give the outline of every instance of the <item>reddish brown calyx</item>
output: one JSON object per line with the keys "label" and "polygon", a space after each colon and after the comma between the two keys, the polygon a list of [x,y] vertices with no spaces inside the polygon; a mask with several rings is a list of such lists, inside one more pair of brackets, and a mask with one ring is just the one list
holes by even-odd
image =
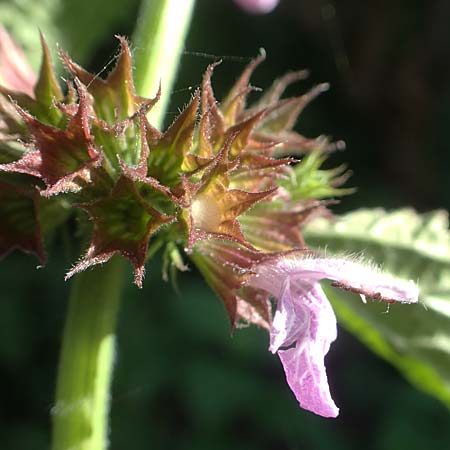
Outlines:
{"label": "reddish brown calyx", "polygon": [[88,114],[89,107],[84,87],[78,83],[79,103],[76,114],[72,117],[64,130],[43,123],[17,106],[17,110],[25,122],[29,130],[33,149],[25,153],[21,159],[12,163],[0,165],[0,171],[22,173],[40,178],[46,184],[46,189],[40,193],[45,196],[49,196],[67,192],[78,192],[86,183],[90,183],[92,178],[92,171],[101,164],[101,155],[94,147],[90,132]]}
{"label": "reddish brown calyx", "polygon": [[35,254],[42,265],[45,261],[45,256],[40,228],[38,218],[38,199],[39,195],[36,189],[26,189],[4,182],[0,182],[0,257],[4,256],[16,249]]}
{"label": "reddish brown calyx", "polygon": [[233,329],[242,322],[255,324],[270,329],[271,317],[271,306],[268,295],[257,289],[243,287],[247,279],[255,274],[250,270],[252,266],[261,259],[262,255],[260,252],[246,248],[239,244],[233,242],[216,239],[205,239],[196,244],[190,256],[208,283],[220,297],[227,311]]}
{"label": "reddish brown calyx", "polygon": [[120,42],[121,50],[115,66],[106,79],[102,79],[95,74],[90,73],[70,59],[64,52],[60,52],[61,57],[68,70],[86,86],[88,86],[88,91],[92,96],[94,100],[93,107],[97,118],[111,125],[129,118],[144,106],[153,102],[137,95],[135,89],[132,73],[132,61],[131,52],[125,38],[120,36],[116,36]]}
{"label": "reddish brown calyx", "polygon": [[142,288],[142,281],[145,271],[144,265],[150,238],[161,226],[174,220],[174,218],[160,213],[146,203],[139,193],[133,181],[123,175],[117,181],[109,196],[91,203],[78,205],[81,208],[87,211],[93,223],[93,232],[90,245],[85,255],[79,263],[67,274],[66,279],[90,266],[106,262],[117,252],[130,260],[135,270],[135,283]]}
{"label": "reddish brown calyx", "polygon": [[269,189],[261,192],[248,192],[238,189],[230,189],[230,174],[236,165],[237,161],[230,163],[228,156],[233,140],[233,135],[227,141],[220,152],[205,170],[199,182],[195,184],[187,185],[190,190],[189,195],[190,203],[183,213],[183,217],[187,225],[188,233],[188,249],[192,248],[196,241],[213,236],[240,243],[246,246],[250,246],[242,233],[238,217],[259,202],[270,197],[275,192],[276,188]]}

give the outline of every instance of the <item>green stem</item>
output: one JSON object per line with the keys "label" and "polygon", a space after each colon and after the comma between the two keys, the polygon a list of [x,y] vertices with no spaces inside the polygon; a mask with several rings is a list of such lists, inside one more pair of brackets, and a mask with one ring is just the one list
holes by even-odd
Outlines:
{"label": "green stem", "polygon": [[133,40],[135,45],[135,66],[134,77],[137,91],[141,96],[150,97],[155,95],[161,82],[162,92],[161,100],[149,113],[150,121],[156,126],[162,125],[163,118],[168,104],[176,73],[194,7],[195,0],[144,0],[141,8],[140,17]]}
{"label": "green stem", "polygon": [[108,418],[110,398],[110,390],[115,347],[115,328],[123,282],[124,259],[115,257],[106,264],[78,275],[73,284],[63,338],[57,384],[56,403],[52,411],[53,425],[53,450],[106,450],[108,441]]}

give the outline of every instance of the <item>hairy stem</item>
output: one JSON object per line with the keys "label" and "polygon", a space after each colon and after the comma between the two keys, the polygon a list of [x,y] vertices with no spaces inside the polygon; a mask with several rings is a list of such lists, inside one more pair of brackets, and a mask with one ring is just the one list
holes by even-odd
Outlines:
{"label": "hairy stem", "polygon": [[74,281],[71,292],[67,317],[63,338],[57,385],[56,402],[52,411],[53,425],[53,450],[106,450],[108,441],[108,420],[110,397],[110,390],[115,347],[115,328],[123,282],[124,259],[115,257],[106,264],[78,275]]}

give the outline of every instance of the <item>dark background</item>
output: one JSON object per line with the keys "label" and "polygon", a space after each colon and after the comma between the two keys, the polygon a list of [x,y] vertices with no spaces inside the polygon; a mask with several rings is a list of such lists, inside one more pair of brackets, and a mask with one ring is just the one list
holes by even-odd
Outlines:
{"label": "dark background", "polygon": [[[141,291],[128,282],[120,319],[112,408],[111,449],[156,450],[301,450],[316,449],[418,450],[450,447],[449,411],[436,400],[413,389],[395,370],[370,353],[343,330],[326,360],[333,395],[342,412],[337,419],[322,419],[300,409],[285,382],[280,362],[267,351],[267,333],[254,328],[239,330],[231,337],[223,306],[194,270],[179,277],[181,296],[160,279],[159,260],[148,266],[146,281]],[[289,94],[297,94],[320,82],[329,81],[333,88],[308,107],[299,120],[298,130],[311,137],[322,133],[347,142],[347,150],[332,155],[330,166],[346,162],[355,173],[347,185],[359,187],[357,193],[345,199],[337,209],[343,211],[363,206],[414,207],[421,211],[450,207],[450,193],[448,128],[450,124],[450,1],[355,1],[283,0],[273,14],[252,17],[242,12],[229,0],[198,0],[167,123],[188,99],[191,91],[200,81],[203,70],[212,59],[191,53],[200,52],[221,56],[224,62],[216,70],[214,82],[219,99],[258,49],[264,46],[269,58],[256,72],[253,84],[263,88],[288,70],[310,68],[310,79],[289,89]],[[2,262],[0,273],[0,448],[7,450],[48,449],[49,445],[51,409],[60,336],[64,320],[69,284],[63,282],[64,273],[78,256],[63,253],[58,237],[49,247],[49,264],[39,271],[33,258],[15,253]],[[135,21],[123,21],[112,28],[89,63],[91,70],[99,70],[114,52],[117,45],[112,34],[131,35]]]}

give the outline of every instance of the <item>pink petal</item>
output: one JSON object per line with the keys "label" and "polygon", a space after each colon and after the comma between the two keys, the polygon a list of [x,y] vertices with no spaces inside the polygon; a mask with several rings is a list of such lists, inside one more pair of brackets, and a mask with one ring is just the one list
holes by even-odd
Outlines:
{"label": "pink petal", "polygon": [[[277,351],[284,368],[288,384],[293,392],[301,407],[324,417],[336,417],[339,411],[331,397],[324,362],[324,358],[337,335],[336,319],[333,310],[319,284],[315,286],[297,284],[291,285],[288,281],[284,287],[274,319],[274,327],[271,332],[271,352]],[[277,335],[276,323],[277,319],[286,324],[287,336],[284,330]],[[295,346],[285,350],[279,350],[279,345],[288,346],[295,342]],[[282,343],[280,337],[285,337]]]}
{"label": "pink petal", "polygon": [[0,26],[0,84],[8,89],[25,93],[34,98],[34,88],[37,78],[27,61],[24,54],[5,29]]}
{"label": "pink petal", "polygon": [[273,353],[277,352],[281,346],[289,346],[296,342],[304,334],[307,327],[309,327],[310,315],[307,306],[300,301],[293,301],[291,289],[291,282],[290,278],[286,278],[281,295],[277,302],[277,309],[273,318],[270,334],[270,345],[269,350]]}
{"label": "pink petal", "polygon": [[330,258],[305,256],[301,253],[294,252],[266,260],[253,268],[257,275],[250,280],[249,284],[266,290],[278,298],[281,292],[282,286],[286,277],[303,282],[313,283],[325,279],[334,280],[339,287],[359,293],[370,298],[391,302],[414,303],[418,301],[419,290],[416,284],[412,281],[398,279],[382,273],[378,267],[365,265],[356,260],[341,258]]}

